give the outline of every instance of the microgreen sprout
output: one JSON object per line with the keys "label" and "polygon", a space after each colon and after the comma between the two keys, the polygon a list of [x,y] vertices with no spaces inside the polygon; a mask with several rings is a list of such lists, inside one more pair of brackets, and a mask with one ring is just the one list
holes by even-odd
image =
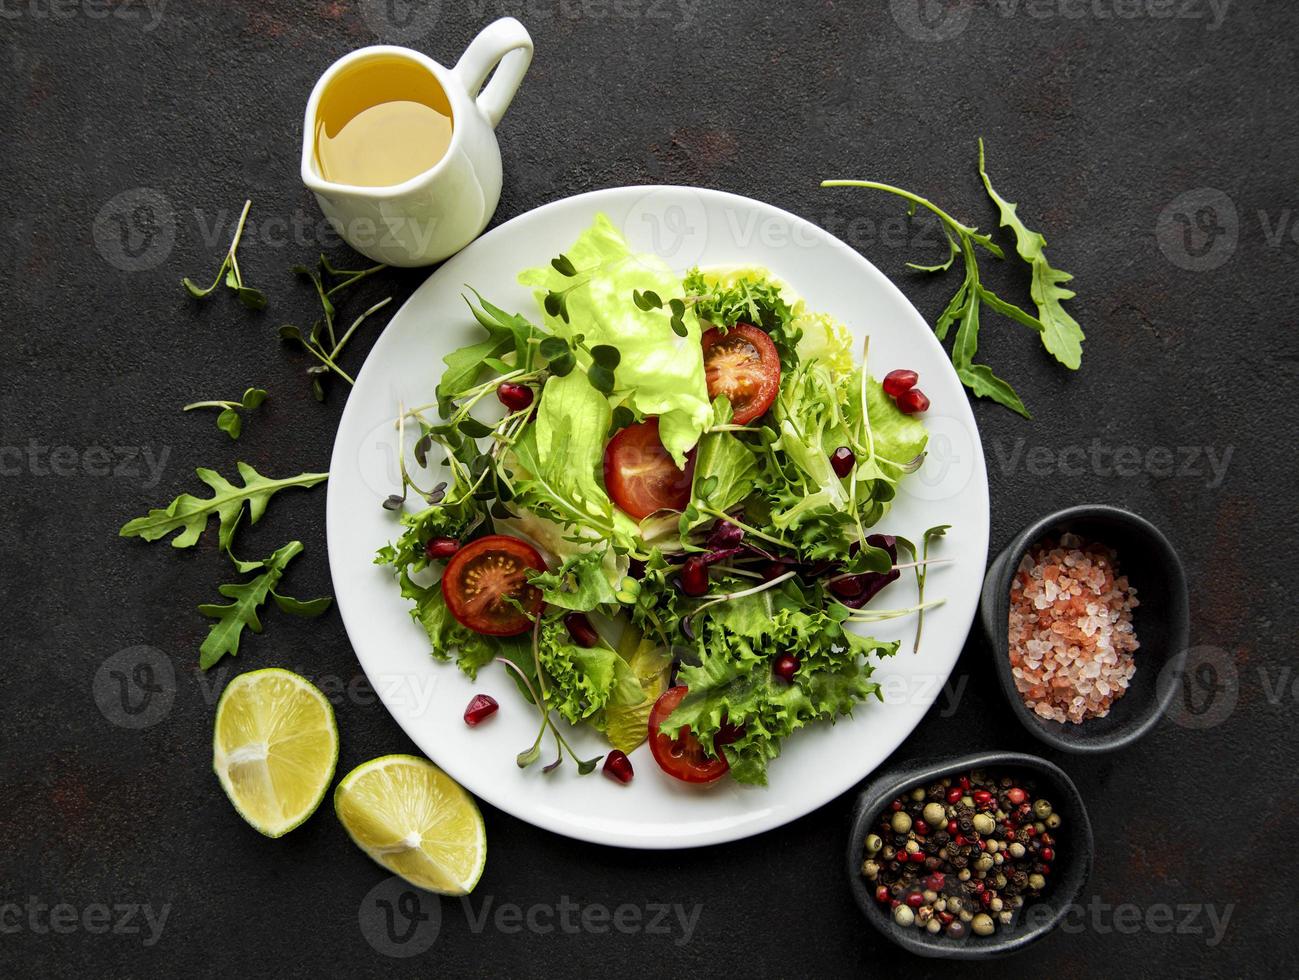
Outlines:
{"label": "microgreen sprout", "polygon": [[182,278],[182,285],[189,294],[196,299],[203,299],[210,295],[223,283],[237,294],[238,298],[243,305],[251,309],[260,310],[266,308],[267,300],[261,290],[245,285],[238,262],[237,252],[251,206],[251,201],[246,199],[231,243],[211,285],[205,288],[200,287],[187,277]]}
{"label": "microgreen sprout", "polygon": [[262,404],[267,396],[267,392],[261,388],[249,387],[244,393],[240,401],[215,400],[194,402],[183,406],[182,411],[186,412],[203,408],[220,409],[216,423],[219,429],[227,433],[232,440],[237,440],[242,430],[242,420],[239,410],[253,410]]}

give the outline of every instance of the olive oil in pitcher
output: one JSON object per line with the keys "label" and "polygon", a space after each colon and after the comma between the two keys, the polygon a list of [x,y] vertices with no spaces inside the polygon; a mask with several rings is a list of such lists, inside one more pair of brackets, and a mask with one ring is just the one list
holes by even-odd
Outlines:
{"label": "olive oil in pitcher", "polygon": [[315,155],[321,177],[337,184],[374,187],[398,185],[431,169],[444,157],[452,141],[453,125],[451,105],[437,78],[422,65],[399,55],[379,54],[350,66],[332,80],[321,96],[315,123]]}

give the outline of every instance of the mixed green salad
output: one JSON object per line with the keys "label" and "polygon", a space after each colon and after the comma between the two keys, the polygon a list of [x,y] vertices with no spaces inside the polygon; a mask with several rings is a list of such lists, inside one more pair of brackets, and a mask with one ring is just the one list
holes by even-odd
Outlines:
{"label": "mixed green salad", "polygon": [[[655,257],[635,253],[604,215],[563,254],[519,277],[536,292],[539,320],[500,309],[476,292],[467,299],[483,339],[448,355],[434,404],[400,411],[403,488],[385,505],[401,513],[402,534],[375,559],[391,567],[438,659],[453,659],[470,677],[497,660],[540,716],[537,741],[518,755],[520,767],[539,761],[548,732],[555,743],[554,769],[569,750],[562,723],[591,725],[608,739],[604,771],[622,781],[632,778],[626,755],[646,739],[663,770],[688,782],[710,782],[728,773],[742,783],[761,784],[784,739],[813,722],[835,719],[878,692],[871,661],[895,653],[899,644],[866,637],[850,627],[922,612],[937,601],[906,601],[905,608],[874,609],[867,603],[910,567],[922,587],[929,545],[945,528],[925,531],[920,546],[877,530],[900,484],[923,460],[927,435],[919,414],[928,404],[912,371],[894,371],[883,384],[854,362],[849,331],[829,316],[810,312],[788,286],[762,268],[690,272],[683,278]],[[497,707],[481,695],[465,716],[474,725]],[[589,773],[601,760],[574,758]]]}

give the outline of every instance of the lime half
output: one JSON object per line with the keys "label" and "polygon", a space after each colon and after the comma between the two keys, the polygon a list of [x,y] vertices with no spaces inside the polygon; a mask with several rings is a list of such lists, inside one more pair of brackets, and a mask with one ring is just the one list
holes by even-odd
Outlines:
{"label": "lime half", "polygon": [[416,886],[444,895],[466,895],[474,888],[482,874],[486,856],[485,828],[481,814],[473,798],[444,772],[427,760],[407,755],[389,755],[362,764],[346,775],[335,790],[334,803],[337,815],[353,841],[376,862]]}
{"label": "lime half", "polygon": [[270,837],[280,837],[306,820],[319,806],[335,773],[339,742],[333,707],[318,688],[297,674],[276,667],[238,675],[226,686],[216,709],[213,767],[223,788],[240,815],[258,831]]}

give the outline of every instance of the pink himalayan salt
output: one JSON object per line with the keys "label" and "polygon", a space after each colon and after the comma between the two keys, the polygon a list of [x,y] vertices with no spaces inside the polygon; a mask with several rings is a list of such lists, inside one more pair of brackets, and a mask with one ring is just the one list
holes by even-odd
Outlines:
{"label": "pink himalayan salt", "polygon": [[1009,656],[1016,687],[1029,709],[1047,720],[1079,722],[1107,715],[1113,702],[1124,694],[1136,669],[1133,654],[1139,645],[1132,626],[1132,610],[1138,606],[1135,589],[1118,572],[1117,555],[1106,547],[1066,533],[1056,547],[1043,542],[1028,550],[1011,584],[1009,622]]}

